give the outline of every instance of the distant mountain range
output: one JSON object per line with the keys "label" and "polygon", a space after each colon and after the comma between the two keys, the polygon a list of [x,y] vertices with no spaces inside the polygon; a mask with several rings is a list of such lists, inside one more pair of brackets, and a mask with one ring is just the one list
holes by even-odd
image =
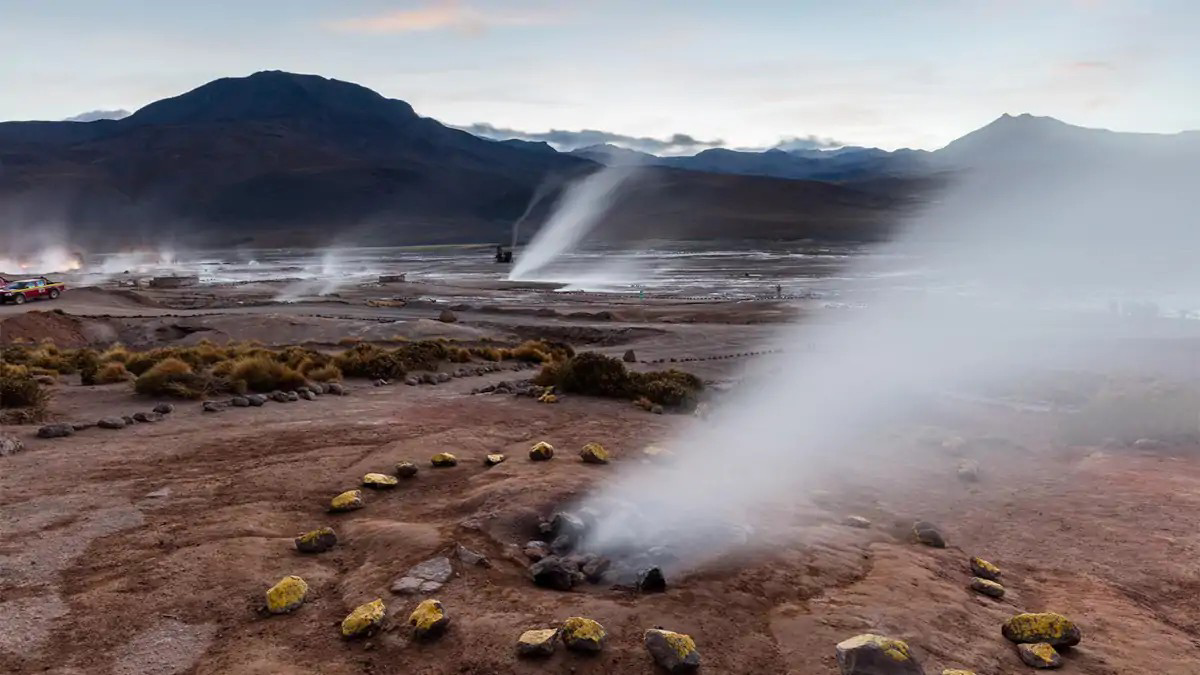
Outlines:
{"label": "distant mountain range", "polygon": [[692,157],[658,157],[605,145],[562,154],[543,142],[484,139],[420,116],[405,102],[386,98],[357,84],[275,71],[217,80],[179,96],[155,102],[126,117],[85,122],[0,122],[0,243],[19,245],[42,233],[105,250],[168,238],[195,245],[297,245],[507,241],[510,225],[526,210],[535,194],[545,194],[521,231],[532,234],[569,181],[610,164],[645,164],[644,176],[622,197],[601,229],[614,235],[703,238],[870,239],[886,236],[901,210],[917,202],[957,170],[995,161],[1040,161],[1043,157],[1196,147],[1197,133],[1166,136],[1123,134],[1074,127],[1049,118],[1005,116],[935,152],[863,148],[753,152],[711,148]]}

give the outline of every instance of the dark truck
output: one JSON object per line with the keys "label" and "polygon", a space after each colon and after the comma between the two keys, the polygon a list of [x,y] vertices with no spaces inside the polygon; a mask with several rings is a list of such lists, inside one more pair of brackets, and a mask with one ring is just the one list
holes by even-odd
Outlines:
{"label": "dark truck", "polygon": [[29,300],[44,299],[57,299],[65,289],[65,285],[61,282],[53,282],[44,277],[31,279],[19,280],[4,283],[0,290],[0,302],[22,304]]}

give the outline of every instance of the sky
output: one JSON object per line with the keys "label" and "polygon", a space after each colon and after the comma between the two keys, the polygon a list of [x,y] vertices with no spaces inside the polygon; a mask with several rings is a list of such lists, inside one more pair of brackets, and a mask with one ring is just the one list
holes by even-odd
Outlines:
{"label": "sky", "polygon": [[210,0],[204,3],[113,0],[0,0],[0,120],[65,119],[88,111],[137,108],[221,77],[278,69],[350,80],[412,104],[419,113],[462,128],[484,124],[504,135],[536,138],[549,132],[591,130],[621,138],[655,140],[667,155],[710,147],[814,147],[854,145],[935,149],[1007,112],[1053,116],[1080,126],[1167,133],[1200,127],[1200,2],[1188,0],[846,0],[840,2],[792,0],[342,0]]}

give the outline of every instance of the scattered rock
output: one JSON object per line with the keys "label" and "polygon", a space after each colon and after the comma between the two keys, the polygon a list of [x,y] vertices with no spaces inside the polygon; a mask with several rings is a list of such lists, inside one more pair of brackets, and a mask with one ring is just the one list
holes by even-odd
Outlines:
{"label": "scattered rock", "polygon": [[348,638],[365,637],[373,634],[379,630],[385,620],[385,605],[381,599],[377,599],[371,602],[361,605],[352,611],[341,623],[341,633],[343,637]]}
{"label": "scattered rock", "polygon": [[413,629],[413,636],[419,640],[435,639],[443,633],[449,624],[450,620],[441,602],[435,599],[426,599],[419,604],[409,617],[409,624]]}
{"label": "scattered rock", "polygon": [[126,415],[121,418],[126,422],[126,426],[132,425],[136,423],[136,420],[131,416]]}
{"label": "scattered rock", "polygon": [[403,461],[396,464],[395,471],[395,475],[399,478],[410,478],[414,476],[418,473],[418,467],[415,463],[407,461]]}
{"label": "scattered rock", "polygon": [[460,544],[456,545],[456,554],[459,560],[465,565],[472,566],[491,567],[491,564],[487,557]]}
{"label": "scattered rock", "polygon": [[57,438],[71,436],[76,432],[72,425],[60,423],[58,424],[51,424],[43,426],[37,432],[37,437],[46,439],[53,438]]}
{"label": "scattered rock", "polygon": [[317,396],[312,390],[305,389],[298,392],[299,397],[305,399],[303,400],[312,401],[316,400]]}
{"label": "scattered rock", "polygon": [[416,386],[420,384],[419,379],[413,376],[409,376],[404,379],[404,384],[408,386]]}
{"label": "scattered rock", "polygon": [[862,634],[836,644],[836,656],[842,675],[924,675],[923,669],[911,656],[908,645],[900,640],[874,634]]}
{"label": "scattered rock", "polygon": [[331,500],[330,507],[330,512],[345,512],[363,508],[365,504],[360,490],[349,490],[338,495]]}
{"label": "scattered rock", "polygon": [[285,392],[279,391],[275,391],[270,394],[270,399],[277,402],[281,403],[285,403],[289,402],[289,399]]}
{"label": "scattered rock", "polygon": [[24,450],[23,442],[17,438],[6,434],[0,434],[0,456],[8,456],[16,454]]}
{"label": "scattered rock", "polygon": [[429,385],[435,385],[439,383],[434,373],[425,373],[420,376],[419,379],[421,383]]}
{"label": "scattered rock", "polygon": [[987,561],[977,557],[972,557],[969,562],[970,568],[973,574],[977,577],[987,580],[998,581],[1001,575],[1001,570],[993,564]]}
{"label": "scattered rock", "polygon": [[554,450],[553,446],[548,443],[543,441],[536,444],[529,450],[529,458],[534,461],[546,461],[553,458]]}
{"label": "scattered rock", "polygon": [[251,407],[260,407],[264,405],[268,400],[266,396],[261,394],[253,394],[245,397]]}
{"label": "scattered rock", "polygon": [[1141,438],[1133,441],[1132,448],[1140,450],[1159,450],[1166,447],[1166,443],[1160,440],[1148,438]]}
{"label": "scattered rock", "polygon": [[611,560],[607,558],[599,556],[594,556],[581,566],[581,571],[585,578],[590,583],[601,583],[605,574],[611,566]]}
{"label": "scattered rock", "polygon": [[450,382],[452,378],[448,373],[437,373],[435,377],[438,383],[445,383]]}
{"label": "scattered rock", "polygon": [[154,423],[162,421],[163,417],[162,413],[152,412],[138,412],[133,415],[134,421],[142,423]]}
{"label": "scattered rock", "polygon": [[455,467],[458,462],[457,458],[451,453],[443,452],[434,455],[431,459],[431,465],[436,468]]}
{"label": "scattered rock", "polygon": [[581,617],[571,617],[566,620],[560,629],[560,635],[566,648],[575,651],[592,653],[599,652],[603,647],[606,640],[606,632],[602,625],[593,620]]}
{"label": "scattered rock", "polygon": [[308,585],[303,579],[297,576],[287,576],[266,591],[266,603],[267,611],[272,614],[280,614],[289,613],[302,606],[308,591]]}
{"label": "scattered rock", "polygon": [[328,527],[324,527],[319,529],[307,532],[295,538],[294,542],[297,550],[303,553],[322,553],[334,547],[337,542],[337,537],[333,529]]}
{"label": "scattered rock", "polygon": [[454,323],[458,321],[458,317],[451,309],[445,309],[440,312],[438,320],[441,322],[446,323]]}
{"label": "scattered rock", "polygon": [[89,429],[95,426],[95,423],[75,422],[71,424],[72,429],[77,432]]}
{"label": "scattered rock", "polygon": [[380,473],[368,473],[363,476],[362,481],[363,486],[373,489],[387,489],[395,487],[398,483],[398,478]]}
{"label": "scattered rock", "polygon": [[203,412],[210,413],[217,413],[221,412],[223,408],[222,408],[221,404],[215,401],[205,401],[202,405]]}
{"label": "scattered rock", "polygon": [[661,415],[664,414],[664,409],[662,405],[658,404],[651,405],[650,412],[653,414]]}
{"label": "scattered rock", "polygon": [[973,577],[970,582],[969,588],[984,595],[998,599],[1003,598],[1005,591],[1004,587],[1000,584],[996,582],[978,577]]}
{"label": "scattered rock", "polygon": [[175,409],[173,405],[169,403],[159,403],[153,408],[153,412],[165,415],[172,413]]}
{"label": "scattered rock", "polygon": [[945,548],[946,544],[945,539],[936,526],[926,521],[918,521],[914,524],[913,531],[917,541],[925,545],[938,548]]}
{"label": "scattered rock", "polygon": [[98,420],[97,424],[98,428],[116,430],[125,428],[127,425],[124,419],[120,417],[105,417]]}
{"label": "scattered rock", "polygon": [[409,570],[407,575],[426,580],[440,583],[444,583],[450,580],[453,575],[453,569],[450,561],[447,557],[439,556],[425,561],[415,566]]}
{"label": "scattered rock", "polygon": [[248,398],[240,396],[236,396],[231,398],[229,402],[230,406],[235,407],[248,407],[252,404]]}
{"label": "scattered rock", "polygon": [[376,387],[381,387],[386,386],[390,384],[388,380],[384,379],[377,379],[372,383]]}
{"label": "scattered rock", "polygon": [[658,629],[651,629],[644,632],[644,645],[658,666],[671,673],[679,673],[695,671],[700,666],[700,655],[697,650],[693,639],[689,635]]}
{"label": "scattered rock", "polygon": [[626,363],[635,363],[637,360],[636,355],[633,349],[628,349],[623,355],[622,360]]}
{"label": "scattered rock", "polygon": [[530,567],[530,573],[535,585],[562,591],[570,591],[582,576],[578,569],[559,556],[549,555],[540,559]]}
{"label": "scattered rock", "polygon": [[326,394],[326,385],[323,383],[316,383],[311,385],[307,388],[309,392],[315,396],[320,396]]}
{"label": "scattered rock", "polygon": [[552,655],[556,649],[559,633],[557,628],[528,630],[519,635],[516,650],[518,655],[524,657],[539,657]]}
{"label": "scattered rock", "polygon": [[872,524],[870,520],[864,517],[855,515],[851,515],[846,517],[842,522],[843,525],[862,529],[866,529],[870,528]]}
{"label": "scattered rock", "polygon": [[583,462],[595,464],[607,464],[610,460],[609,454],[601,444],[593,442],[584,445],[580,453],[580,456]]}
{"label": "scattered rock", "polygon": [[284,392],[288,402],[297,402],[300,398],[299,394],[295,391]]}
{"label": "scattered rock", "polygon": [[547,392],[539,396],[537,400],[541,403],[548,404],[555,404],[559,401],[559,397],[552,392]]}
{"label": "scattered rock", "polygon": [[549,545],[545,541],[537,540],[531,540],[525,544],[522,550],[523,554],[532,561],[538,561],[550,555]]}
{"label": "scattered rock", "polygon": [[1037,669],[1054,669],[1063,665],[1062,658],[1052,645],[1047,643],[1035,643],[1031,644],[1023,643],[1016,646],[1018,654],[1023,663]]}
{"label": "scattered rock", "polygon": [[973,460],[963,460],[958,463],[957,475],[959,479],[965,482],[978,482],[979,478],[979,463]]}
{"label": "scattered rock", "polygon": [[662,571],[659,567],[651,567],[640,572],[637,577],[636,586],[637,591],[641,593],[656,593],[665,592],[667,587],[665,577]]}
{"label": "scattered rock", "polygon": [[505,461],[506,459],[506,455],[499,453],[494,454],[490,454],[486,456],[484,464],[487,466],[494,466]]}
{"label": "scattered rock", "polygon": [[347,394],[347,389],[340,383],[334,382],[328,384],[328,393],[334,395],[342,396]]}
{"label": "scattered rock", "polygon": [[1055,613],[1045,612],[1043,613],[1024,613],[1013,616],[1003,624],[1002,633],[1005,638],[1015,643],[1037,643],[1044,642],[1056,647],[1076,646],[1081,640],[1081,632],[1077,626],[1065,616]]}

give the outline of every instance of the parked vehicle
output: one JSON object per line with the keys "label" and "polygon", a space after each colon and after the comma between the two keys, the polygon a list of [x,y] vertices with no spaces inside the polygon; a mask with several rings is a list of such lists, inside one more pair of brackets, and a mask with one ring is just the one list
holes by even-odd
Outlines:
{"label": "parked vehicle", "polygon": [[44,277],[31,279],[19,280],[6,283],[0,290],[0,302],[22,304],[31,300],[47,299],[52,300],[57,299],[65,289],[65,284],[61,282],[53,282]]}

